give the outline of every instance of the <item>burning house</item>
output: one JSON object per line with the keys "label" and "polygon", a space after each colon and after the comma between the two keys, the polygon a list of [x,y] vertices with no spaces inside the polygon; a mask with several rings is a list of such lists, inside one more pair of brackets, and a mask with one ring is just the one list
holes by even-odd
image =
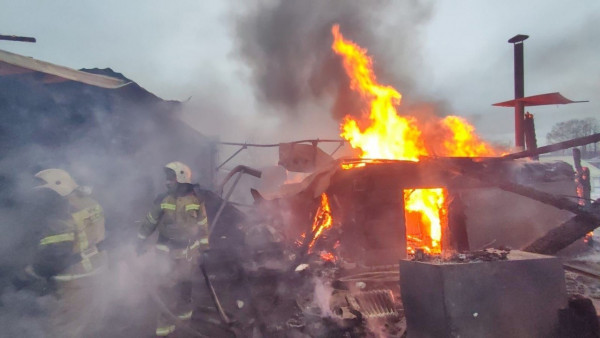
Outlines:
{"label": "burning house", "polygon": [[[263,334],[270,335],[299,332],[309,336],[332,335],[401,337],[406,333],[406,317],[409,336],[494,336],[561,336],[573,334],[568,317],[577,317],[569,308],[562,263],[556,258],[509,250],[517,249],[554,254],[597,226],[598,219],[563,197],[575,195],[574,170],[570,165],[561,162],[546,164],[524,159],[539,152],[596,141],[598,137],[507,155],[479,139],[467,121],[453,116],[424,121],[413,117],[400,116],[394,107],[400,103],[401,95],[393,87],[378,85],[365,50],[344,38],[334,25],[332,49],[341,56],[352,87],[369,105],[359,118],[349,114],[342,123],[341,134],[357,151],[358,159],[329,161],[301,182],[282,187],[279,198],[268,201],[257,195],[257,202],[271,215],[264,220],[269,228],[281,232],[288,241],[273,238],[281,247],[284,274],[263,256],[255,261],[262,269],[278,276],[266,284],[275,296],[252,282],[250,288],[261,297],[251,298],[263,314]],[[573,212],[590,223],[571,234],[574,222]],[[280,146],[280,164],[299,163],[308,156],[298,153],[298,161],[281,158],[282,150]],[[278,316],[268,313],[264,298],[275,308]],[[313,142],[313,164],[321,153]],[[500,251],[481,250],[491,247],[506,248]],[[569,240],[556,243],[561,234]],[[323,284],[327,291],[322,296]]]}
{"label": "burning house", "polygon": [[[576,195],[575,170],[565,163],[541,163],[528,160],[533,150],[509,154],[481,140],[467,121],[457,116],[402,117],[396,109],[403,97],[395,88],[378,83],[366,50],[343,37],[337,24],[333,29],[332,49],[341,59],[352,88],[365,103],[366,110],[347,115],[340,126],[342,138],[352,146],[353,157],[334,159],[319,149],[317,139],[311,145],[279,144],[281,167],[310,174],[300,182],[282,185],[268,197],[253,189],[254,204],[245,212],[228,201],[242,174],[261,177],[261,171],[238,165],[214,191],[204,190],[210,228],[210,250],[203,252],[201,270],[192,280],[202,290],[193,295],[196,306],[189,324],[181,325],[183,335],[221,337],[363,337],[492,336],[555,336],[580,319],[579,313],[569,306],[562,261],[536,253],[555,254],[598,225],[597,202],[583,207],[565,197]],[[67,164],[91,184],[111,186],[99,194],[110,215],[121,222],[133,222],[132,206],[144,206],[155,193],[147,168],[157,168],[174,159],[190,163],[199,173],[205,187],[214,184],[214,144],[174,117],[181,103],[161,100],[112,70],[73,70],[41,68],[9,53],[0,54],[0,109],[6,119],[1,127],[13,134],[3,140],[4,158],[24,168],[25,176],[44,166]],[[107,330],[111,336],[147,335],[146,326],[123,322],[148,321],[150,311],[140,311],[139,318],[132,315]],[[4,194],[20,181],[4,170]],[[164,308],[164,303],[153,294],[153,301]],[[558,146],[576,146],[587,139]],[[110,158],[122,159],[113,163],[101,163]],[[108,196],[122,196],[118,202]]]}
{"label": "burning house", "polygon": [[[539,165],[525,166],[519,163],[499,163],[489,159],[477,158],[440,158],[423,160],[419,162],[403,161],[355,162],[349,165],[363,164],[359,167],[345,169],[341,165],[330,177],[331,184],[322,192],[331,207],[332,223],[342,228],[340,236],[340,249],[349,253],[356,258],[371,261],[366,265],[380,265],[393,264],[418,250],[433,254],[441,254],[444,250],[455,251],[466,251],[492,245],[497,246],[519,248],[529,243],[555,226],[555,222],[568,219],[568,213],[503,191],[492,184],[464,174],[465,169],[477,172],[491,171],[494,177],[512,181],[520,181],[536,187],[546,185],[546,190],[553,193],[568,193],[573,191],[572,173],[568,166],[560,165],[549,166]],[[360,248],[370,253],[358,252],[354,248]],[[534,217],[539,212],[546,215],[542,217]],[[515,201],[520,207],[514,207]]]}

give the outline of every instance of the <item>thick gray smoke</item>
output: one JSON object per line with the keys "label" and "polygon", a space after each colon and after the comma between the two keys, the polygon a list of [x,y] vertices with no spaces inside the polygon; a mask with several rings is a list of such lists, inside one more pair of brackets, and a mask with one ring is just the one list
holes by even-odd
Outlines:
{"label": "thick gray smoke", "polygon": [[403,93],[410,93],[414,80],[419,74],[420,59],[419,46],[421,28],[431,16],[433,7],[431,2],[411,1],[395,2],[382,0],[374,1],[320,1],[316,0],[298,1],[289,0],[261,1],[246,1],[236,15],[235,35],[237,55],[249,66],[256,96],[267,105],[276,107],[278,111],[293,115],[301,115],[304,104],[333,99],[332,111],[334,118],[359,112],[362,108],[356,95],[349,89],[349,82],[338,57],[331,50],[331,26],[337,23],[345,37],[368,49],[374,60],[375,72],[382,83],[393,85]]}
{"label": "thick gray smoke", "polygon": [[[35,79],[24,76],[15,78],[0,77],[0,129],[2,133],[0,141],[0,230],[3,234],[0,243],[0,323],[6,336],[44,337],[49,333],[44,329],[48,313],[56,309],[56,298],[52,294],[41,297],[34,291],[13,284],[15,277],[29,264],[53,210],[52,202],[59,197],[49,190],[32,190],[39,182],[34,181],[34,174],[41,169],[58,168],[67,170],[79,184],[93,187],[93,196],[103,207],[106,219],[106,248],[111,263],[102,283],[90,296],[102,298],[105,303],[105,311],[92,321],[105,336],[118,337],[140,336],[154,325],[154,314],[146,310],[138,311],[134,309],[148,309],[148,291],[153,287],[139,284],[152,279],[142,277],[144,272],[157,269],[150,257],[136,258],[133,249],[138,221],[143,219],[155,196],[162,191],[162,167],[168,162],[178,160],[190,164],[197,179],[205,185],[211,181],[202,168],[211,168],[209,144],[205,138],[177,119],[179,103],[163,101],[134,83],[117,90],[107,90],[73,82],[46,85]],[[64,337],[75,335],[79,327],[64,331]],[[123,76],[108,70],[94,70],[114,76]],[[54,199],[47,194],[56,195]]]}

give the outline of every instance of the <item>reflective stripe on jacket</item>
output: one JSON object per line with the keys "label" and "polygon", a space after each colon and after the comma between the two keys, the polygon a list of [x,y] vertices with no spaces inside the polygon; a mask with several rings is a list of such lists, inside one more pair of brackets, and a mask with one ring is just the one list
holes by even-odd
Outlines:
{"label": "reflective stripe on jacket", "polygon": [[191,192],[183,196],[177,197],[170,195],[165,196],[157,201],[146,217],[146,220],[140,229],[138,237],[144,239],[151,235],[157,229],[159,233],[159,240],[155,248],[161,252],[167,252],[174,258],[189,258],[192,254],[192,250],[208,248],[208,221],[203,201]]}
{"label": "reflective stripe on jacket", "polygon": [[[73,280],[95,274],[106,265],[106,254],[98,252],[97,244],[104,239],[105,233],[104,214],[101,206],[92,198],[75,193],[67,197],[71,213],[69,219],[57,219],[49,221],[46,236],[40,239],[37,256],[50,256],[63,261],[55,262],[42,258],[36,258],[38,270],[51,270],[55,272],[50,276],[59,281]],[[44,265],[54,264],[57,269],[47,269]]]}

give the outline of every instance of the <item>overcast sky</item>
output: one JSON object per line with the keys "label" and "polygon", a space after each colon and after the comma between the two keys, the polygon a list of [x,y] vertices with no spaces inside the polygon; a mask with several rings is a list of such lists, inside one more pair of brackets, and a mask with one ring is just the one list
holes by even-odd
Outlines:
{"label": "overcast sky", "polygon": [[[486,139],[504,142],[513,141],[513,112],[511,108],[491,107],[493,103],[513,98],[513,46],[506,41],[517,33],[531,36],[525,43],[525,96],[558,91],[571,100],[591,100],[587,103],[529,109],[535,115],[539,143],[545,143],[545,136],[554,123],[574,118],[597,117],[600,109],[600,0],[562,1],[490,1],[407,1],[390,5],[383,1],[372,2],[372,6],[381,6],[381,13],[369,8],[369,19],[346,33],[342,18],[341,31],[350,39],[361,40],[359,29],[372,31],[366,44],[373,44],[373,59],[381,65],[390,65],[389,74],[382,77],[394,84],[403,84],[405,75],[411,79],[405,89],[412,95],[443,103],[443,113],[466,116]],[[198,119],[188,118],[192,122],[214,120],[226,125],[232,115],[246,121],[263,120],[251,129],[251,135],[231,134],[226,138],[233,141],[261,141],[266,129],[278,127],[273,114],[264,116],[262,111],[272,109],[257,97],[256,83],[251,79],[257,69],[240,56],[240,38],[246,35],[238,20],[246,17],[244,11],[264,11],[264,4],[286,2],[277,0],[248,2],[184,0],[165,1],[153,0],[56,1],[0,0],[0,34],[32,36],[38,40],[35,44],[0,41],[0,49],[74,68],[110,68],[123,74],[164,99],[189,100],[196,103]],[[324,123],[314,130],[324,137],[335,136],[338,132],[329,114],[323,114]],[[387,44],[392,51],[407,45],[395,62],[384,61],[394,59],[394,53],[388,53],[375,43]],[[393,21],[413,22],[406,15],[419,16],[411,30]],[[260,24],[264,13],[253,13],[254,24]],[[337,9],[327,8],[332,14],[327,20],[336,20]],[[264,14],[273,21],[280,10]],[[378,25],[378,15],[392,25]],[[208,134],[222,129],[203,130],[202,125],[195,126]],[[295,123],[309,121],[300,116]],[[299,22],[306,13],[297,14]],[[417,10],[407,11],[408,6],[414,6]],[[315,114],[313,107],[310,114],[312,120]],[[303,136],[301,130],[293,136]]]}

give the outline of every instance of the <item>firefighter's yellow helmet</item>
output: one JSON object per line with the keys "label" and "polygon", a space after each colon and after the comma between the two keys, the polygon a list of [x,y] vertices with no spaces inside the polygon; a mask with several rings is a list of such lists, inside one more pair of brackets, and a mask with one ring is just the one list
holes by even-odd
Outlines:
{"label": "firefighter's yellow helmet", "polygon": [[165,167],[165,168],[170,169],[175,173],[176,181],[179,183],[186,183],[191,184],[191,170],[186,164],[179,162],[169,162]]}
{"label": "firefighter's yellow helmet", "polygon": [[64,197],[70,194],[79,187],[78,185],[70,175],[69,173],[61,169],[47,169],[39,172],[34,176],[46,182],[46,184],[41,185],[34,188],[47,188],[52,190],[56,192],[60,195]]}

